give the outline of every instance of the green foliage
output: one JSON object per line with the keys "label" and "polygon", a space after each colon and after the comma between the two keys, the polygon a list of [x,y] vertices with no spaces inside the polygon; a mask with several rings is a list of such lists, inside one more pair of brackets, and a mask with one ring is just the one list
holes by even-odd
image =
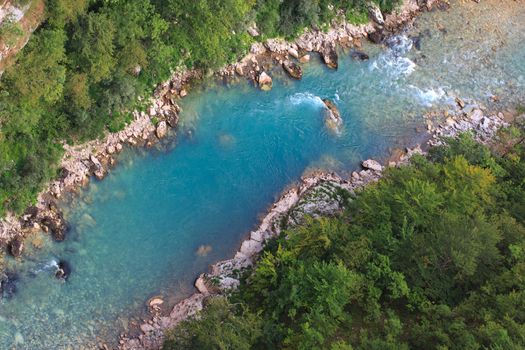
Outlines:
{"label": "green foliage", "polygon": [[281,0],[257,0],[256,6],[255,8],[257,16],[256,19],[258,27],[266,36],[271,37],[279,35],[280,10]]}
{"label": "green foliage", "polygon": [[[277,35],[282,35],[288,37],[293,37],[301,33],[303,28],[315,25],[321,25],[327,23],[336,18],[339,11],[342,10],[346,17],[351,23],[358,24],[366,23],[368,19],[367,1],[363,0],[292,0],[288,1],[270,0],[257,0],[256,7],[256,17],[257,25],[264,35],[269,37]],[[377,3],[383,11],[391,12],[400,1],[398,0],[379,0]]]}
{"label": "green foliage", "polygon": [[114,56],[114,44],[116,29],[115,23],[105,13],[94,13],[92,12],[81,18],[75,26],[70,45],[71,57],[80,71],[88,75],[93,82],[97,83],[104,79],[109,78],[116,64]]}
{"label": "green foliage", "polygon": [[169,42],[175,44],[180,52],[179,56],[187,65],[208,68],[215,68],[233,59],[247,48],[248,37],[245,32],[247,15],[254,5],[254,1],[230,0],[213,1],[209,0],[197,0],[195,1],[173,1],[163,2],[162,6],[167,9],[162,13],[168,16],[169,20],[177,24],[171,28]]}
{"label": "green foliage", "polygon": [[[259,260],[242,282],[239,292],[229,298],[244,307],[229,310],[241,318],[248,308],[252,314],[260,315],[259,336],[245,340],[246,348],[255,349],[520,349],[525,347],[525,207],[523,204],[525,177],[525,149],[521,141],[521,131],[513,129],[499,138],[507,145],[504,156],[494,156],[489,149],[476,143],[468,134],[430,152],[429,159],[418,157],[409,166],[388,170],[382,180],[355,196],[346,213],[340,218],[308,220],[305,225],[293,228],[267,245]],[[208,332],[209,339],[216,341],[217,335]],[[195,328],[202,321],[194,320],[190,322]],[[509,138],[518,140],[509,148]]]}
{"label": "green foliage", "polygon": [[280,25],[280,31],[287,36],[292,36],[298,34],[303,27],[312,25],[318,23],[320,10],[318,0],[290,0],[282,3],[280,7],[280,16],[281,20]]}
{"label": "green foliage", "polygon": [[351,9],[347,11],[346,12],[346,17],[349,22],[357,25],[360,24],[364,24],[368,22],[368,13],[363,10]]}
{"label": "green foliage", "polygon": [[4,43],[8,46],[12,46],[16,44],[19,38],[24,35],[24,33],[19,24],[8,20],[0,24],[0,37]]}
{"label": "green foliage", "polygon": [[250,347],[261,334],[261,326],[260,319],[255,315],[244,309],[236,310],[236,306],[231,304],[224,298],[219,297],[209,300],[204,312],[200,312],[198,321],[194,320],[188,320],[183,322],[168,334],[163,349],[166,350],[202,349],[217,350],[224,350],[229,349],[234,350],[248,350]]}

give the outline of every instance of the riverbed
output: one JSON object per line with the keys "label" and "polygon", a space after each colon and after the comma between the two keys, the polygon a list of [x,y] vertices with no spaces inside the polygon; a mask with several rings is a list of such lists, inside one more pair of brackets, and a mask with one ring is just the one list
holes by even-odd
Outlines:
{"label": "riverbed", "polygon": [[[296,82],[274,71],[274,86],[270,92],[260,91],[245,81],[226,86],[211,82],[196,87],[181,103],[183,110],[177,135],[171,135],[159,149],[128,148],[118,157],[118,164],[103,181],[94,181],[72,200],[62,204],[71,229],[66,241],[55,244],[44,234],[28,241],[29,251],[21,262],[7,261],[18,273],[17,291],[14,297],[0,301],[0,349],[67,349],[87,348],[106,342],[113,346],[120,334],[141,323],[149,297],[163,296],[165,309],[192,292],[193,279],[211,263],[232,256],[245,235],[256,225],[260,216],[287,186],[312,169],[332,170],[344,175],[357,168],[362,159],[386,157],[394,148],[402,148],[425,134],[426,125],[422,116],[429,111],[452,109],[458,97],[468,104],[475,101],[495,110],[525,102],[525,2],[487,0],[479,4],[452,2],[452,10],[425,13],[404,33],[391,39],[383,46],[365,44],[362,49],[371,59],[363,61],[352,59],[350,52],[340,51],[339,71],[329,70],[316,57],[304,67],[304,78]],[[333,100],[345,122],[339,134],[327,129],[324,122],[323,98]],[[66,260],[73,269],[66,282],[53,278],[58,260]]]}

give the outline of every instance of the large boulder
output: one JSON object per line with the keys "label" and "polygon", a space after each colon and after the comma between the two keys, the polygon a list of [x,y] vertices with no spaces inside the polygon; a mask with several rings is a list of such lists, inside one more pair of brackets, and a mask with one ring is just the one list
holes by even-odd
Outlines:
{"label": "large boulder", "polygon": [[238,63],[238,64],[235,65],[235,72],[240,76],[244,76],[244,72],[243,65]]}
{"label": "large boulder", "polygon": [[177,127],[179,119],[179,116],[175,108],[172,108],[166,112],[166,121],[168,125],[172,128],[173,128]]}
{"label": "large boulder", "polygon": [[307,63],[310,62],[311,56],[309,54],[305,54],[305,55],[299,58],[299,62],[303,63]]}
{"label": "large boulder", "polygon": [[148,306],[152,308],[154,308],[158,307],[164,303],[164,301],[160,296],[157,296],[150,298],[147,303]]}
{"label": "large boulder", "polygon": [[295,48],[291,47],[288,50],[288,54],[293,57],[297,59],[299,58],[299,54],[297,50]]}
{"label": "large boulder", "polygon": [[53,238],[57,241],[63,241],[69,228],[61,212],[60,211],[50,210],[48,214],[41,219],[41,225],[45,227],[49,231],[50,231]]}
{"label": "large boulder", "polygon": [[141,331],[145,334],[147,334],[154,331],[155,329],[155,327],[147,323],[145,323],[140,326]]}
{"label": "large boulder", "polygon": [[210,291],[209,291],[206,283],[205,274],[201,274],[196,280],[194,284],[195,288],[202,294],[205,295],[209,295],[210,293]]}
{"label": "large boulder", "polygon": [[302,78],[302,73],[303,75],[302,69],[299,65],[291,61],[287,60],[285,61],[284,61],[282,65],[283,67],[290,77],[299,80]]}
{"label": "large boulder", "polygon": [[333,69],[337,70],[338,68],[338,56],[336,52],[335,48],[331,47],[332,46],[328,46],[323,49],[323,50],[321,55],[324,63],[330,68]]}
{"label": "large boulder", "polygon": [[369,169],[377,172],[381,172],[383,169],[383,168],[380,163],[374,160],[370,159],[369,159],[362,162],[362,165],[365,169]]}
{"label": "large boulder", "polygon": [[253,37],[258,37],[260,34],[255,24],[252,25],[252,26],[247,29],[248,34]]}
{"label": "large boulder", "polygon": [[166,121],[160,121],[156,127],[156,131],[155,131],[158,138],[160,139],[164,138],[167,134],[167,132],[168,130]]}
{"label": "large boulder", "polygon": [[89,158],[92,164],[91,164],[90,168],[93,173],[97,179],[101,180],[105,175],[106,171],[99,159],[95,156],[91,154]]}
{"label": "large boulder", "polygon": [[258,82],[259,86],[263,91],[267,91],[271,90],[273,82],[271,77],[265,72],[264,71],[260,73],[258,77]]}
{"label": "large boulder", "polygon": [[370,18],[377,23],[377,24],[382,25],[385,23],[383,15],[378,5],[374,3],[370,2],[368,5],[368,10]]}

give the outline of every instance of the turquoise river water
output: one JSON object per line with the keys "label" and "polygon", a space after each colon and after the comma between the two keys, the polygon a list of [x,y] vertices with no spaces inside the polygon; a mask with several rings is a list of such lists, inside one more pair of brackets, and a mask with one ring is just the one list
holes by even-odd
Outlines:
{"label": "turquoise river water", "polygon": [[[272,92],[262,92],[246,83],[198,87],[181,103],[184,110],[178,135],[168,141],[164,150],[126,149],[119,157],[119,163],[104,181],[94,181],[64,207],[71,229],[66,241],[53,244],[46,235],[39,241],[28,242],[29,252],[21,262],[9,261],[10,267],[18,272],[17,292],[12,298],[0,300],[0,349],[84,349],[97,345],[103,340],[111,344],[146,312],[144,303],[153,295],[163,295],[166,308],[193,292],[192,282],[210,263],[233,255],[241,241],[283,189],[310,169],[321,168],[346,173],[357,168],[361,159],[386,156],[393,147],[401,147],[418,138],[417,130],[425,130],[423,112],[453,105],[456,95],[468,101],[477,100],[490,107],[490,95],[502,97],[500,104],[523,102],[525,83],[525,5],[521,2],[508,1],[509,7],[494,14],[493,7],[506,1],[487,1],[480,4],[454,4],[451,11],[426,13],[416,21],[416,25],[384,46],[365,45],[363,50],[371,56],[369,61],[354,61],[348,53],[341,52],[339,71],[330,71],[315,59],[304,67],[303,81],[292,81],[276,73]],[[344,117],[344,127],[340,135],[331,134],[323,124],[321,97],[333,99]],[[58,259],[67,260],[73,269],[68,282],[60,282],[52,276]],[[206,256],[197,255],[197,250],[202,244],[213,248]],[[418,48],[413,42],[414,37],[420,37]]]}

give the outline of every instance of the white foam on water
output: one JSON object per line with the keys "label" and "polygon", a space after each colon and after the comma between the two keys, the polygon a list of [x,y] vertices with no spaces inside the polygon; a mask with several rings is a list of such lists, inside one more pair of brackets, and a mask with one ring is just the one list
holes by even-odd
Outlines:
{"label": "white foam on water", "polygon": [[408,86],[414,91],[414,95],[419,103],[424,106],[429,107],[433,106],[433,104],[444,99],[446,96],[446,92],[440,87],[436,89],[432,88],[424,90],[412,85]]}
{"label": "white foam on water", "polygon": [[308,104],[316,106],[324,106],[324,104],[321,98],[320,97],[308,92],[304,93],[296,93],[292,95],[288,98],[289,102],[293,105],[297,105]]}
{"label": "white foam on water", "polygon": [[413,42],[405,35],[400,35],[390,38],[387,42],[388,49],[374,60],[369,67],[370,71],[378,70],[384,76],[392,78],[399,78],[404,76],[408,76],[414,72],[416,68],[416,64],[412,60],[405,56],[412,48]]}
{"label": "white foam on water", "polygon": [[50,261],[40,265],[34,272],[35,274],[43,272],[53,270],[51,271],[56,271],[58,268],[58,261],[54,259],[53,259]]}
{"label": "white foam on water", "polygon": [[336,101],[340,101],[340,97],[338,93],[336,93],[335,96]]}

